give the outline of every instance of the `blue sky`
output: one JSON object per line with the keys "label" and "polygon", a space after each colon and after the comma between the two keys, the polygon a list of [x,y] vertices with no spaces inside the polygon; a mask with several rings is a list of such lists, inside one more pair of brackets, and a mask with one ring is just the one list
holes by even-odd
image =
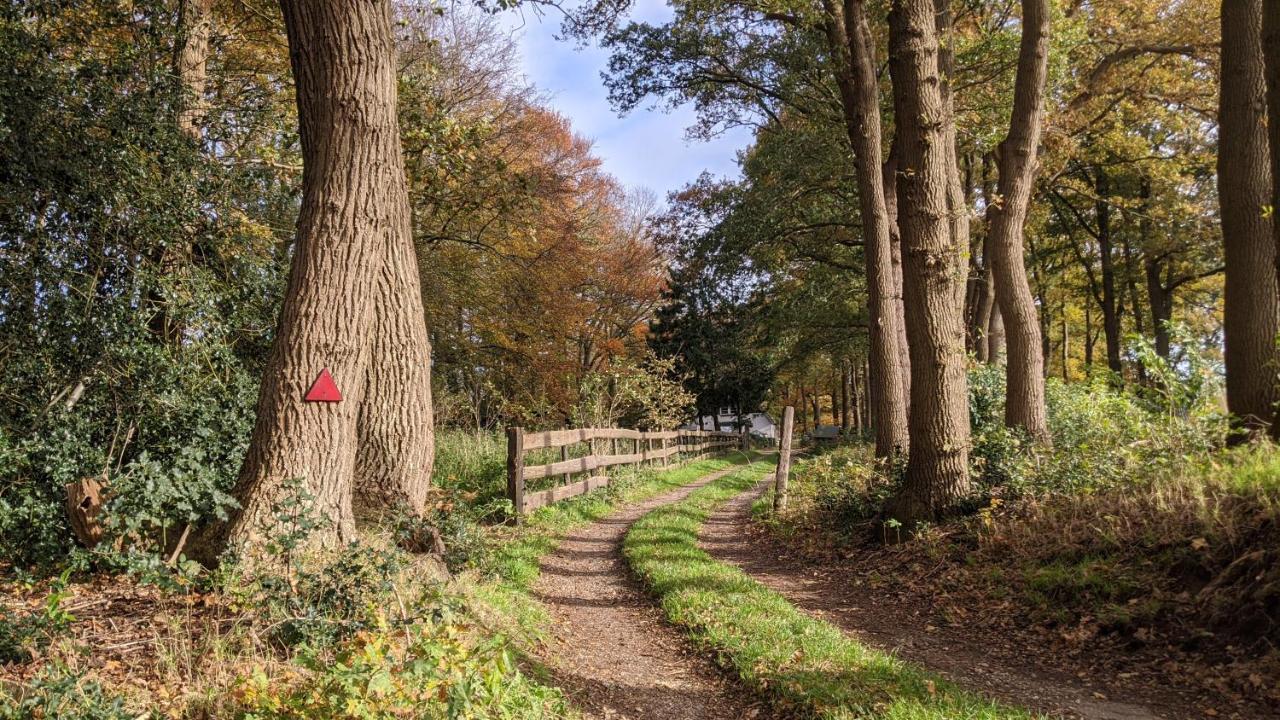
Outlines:
{"label": "blue sky", "polygon": [[[630,188],[646,187],[656,192],[659,198],[695,179],[703,170],[722,176],[737,176],[736,152],[750,143],[749,132],[739,129],[709,141],[687,140],[684,132],[695,120],[692,108],[685,106],[671,113],[640,107],[622,118],[610,107],[600,73],[607,67],[607,52],[595,47],[579,49],[573,42],[555,39],[561,19],[555,11],[540,17],[527,8],[522,14],[512,11],[499,19],[502,26],[512,30],[520,45],[524,74],[549,97],[550,106],[570,119],[576,132],[594,141],[595,153],[602,158],[606,170]],[[631,17],[657,23],[670,16],[670,10],[663,0],[637,0]]]}

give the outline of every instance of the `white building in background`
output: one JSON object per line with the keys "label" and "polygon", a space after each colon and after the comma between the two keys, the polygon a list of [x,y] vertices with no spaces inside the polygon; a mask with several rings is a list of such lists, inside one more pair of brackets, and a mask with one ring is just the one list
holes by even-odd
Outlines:
{"label": "white building in background", "polygon": [[[719,409],[716,415],[709,415],[703,416],[701,429],[733,432],[738,430],[739,417],[735,407],[726,406]],[[752,436],[776,442],[778,438],[778,429],[774,422],[767,414],[758,412],[741,415],[741,420],[750,423],[749,429]],[[684,425],[679,429],[688,430],[700,430],[699,422],[695,420]]]}

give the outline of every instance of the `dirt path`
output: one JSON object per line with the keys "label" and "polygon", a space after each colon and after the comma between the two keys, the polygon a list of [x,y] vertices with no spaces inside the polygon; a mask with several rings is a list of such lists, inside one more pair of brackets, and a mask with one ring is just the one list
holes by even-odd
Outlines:
{"label": "dirt path", "polygon": [[1172,689],[1143,689],[1082,681],[1063,669],[1046,666],[1034,648],[1013,647],[963,635],[951,627],[933,627],[923,609],[882,602],[868,586],[846,568],[833,568],[799,562],[786,547],[750,523],[750,505],[764,488],[764,483],[720,507],[703,527],[700,537],[702,548],[717,558],[734,564],[811,615],[829,621],[864,642],[941,673],[958,684],[998,699],[1053,715],[1098,720],[1178,720],[1206,716]]}
{"label": "dirt path", "polygon": [[659,610],[629,570],[621,554],[621,541],[632,522],[656,507],[683,499],[691,492],[741,467],[734,467],[702,478],[693,484],[621,510],[604,519],[567,535],[557,550],[544,558],[533,593],[549,608],[553,618],[552,637],[544,658],[554,680],[589,718],[616,720],[731,720],[772,717],[770,711],[743,688],[730,681],[710,661],[695,651],[679,632],[665,622]]}

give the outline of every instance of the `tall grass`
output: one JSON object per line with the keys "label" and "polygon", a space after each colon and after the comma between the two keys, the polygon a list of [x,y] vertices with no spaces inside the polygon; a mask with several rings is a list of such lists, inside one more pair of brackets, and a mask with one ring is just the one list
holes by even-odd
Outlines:
{"label": "tall grass", "polygon": [[502,434],[495,432],[479,432],[457,429],[440,429],[436,435],[436,456],[433,474],[433,484],[438,487],[474,494],[474,502],[482,504],[505,497],[506,487],[506,440]]}

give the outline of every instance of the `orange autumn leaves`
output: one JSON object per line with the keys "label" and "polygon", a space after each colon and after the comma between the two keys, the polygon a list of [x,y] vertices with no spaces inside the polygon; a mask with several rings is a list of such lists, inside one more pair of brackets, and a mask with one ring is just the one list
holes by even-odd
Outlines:
{"label": "orange autumn leaves", "polygon": [[555,424],[570,416],[587,374],[605,369],[618,358],[636,358],[644,352],[648,321],[665,288],[665,266],[647,231],[647,218],[654,204],[649,196],[627,193],[603,169],[588,140],[574,133],[567,119],[537,104],[526,91],[473,103],[453,146],[409,156],[411,177],[418,171],[413,191],[427,311],[436,351],[436,385],[442,414],[455,423],[485,426],[500,417]]}

